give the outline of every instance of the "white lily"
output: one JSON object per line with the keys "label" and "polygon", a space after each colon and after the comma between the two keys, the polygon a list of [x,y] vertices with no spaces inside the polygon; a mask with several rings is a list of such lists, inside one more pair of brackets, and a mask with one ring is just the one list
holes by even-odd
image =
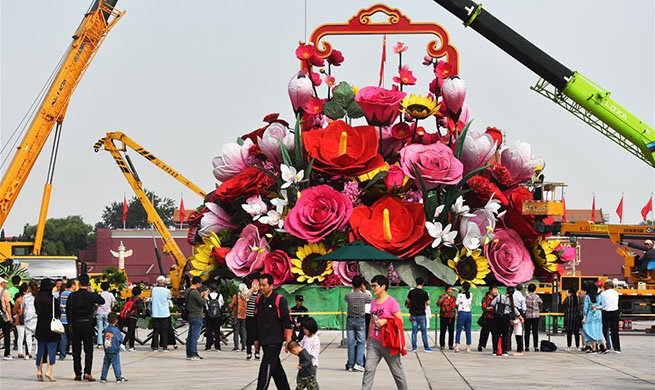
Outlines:
{"label": "white lily", "polygon": [[459,196],[454,204],[451,206],[451,210],[457,215],[464,214],[464,216],[471,216],[469,212],[470,211],[470,207],[464,203],[464,198],[461,196]]}
{"label": "white lily", "polygon": [[426,227],[428,231],[429,235],[435,239],[432,244],[432,247],[435,248],[441,244],[445,245],[450,247],[454,245],[454,241],[457,235],[457,231],[451,231],[452,226],[449,224],[444,228],[442,228],[442,224],[439,222],[431,223],[433,222],[426,222]]}
{"label": "white lily", "polygon": [[276,226],[276,225],[280,228],[282,228],[284,224],[284,220],[282,218],[281,214],[279,213],[275,210],[269,210],[267,214],[259,218],[259,222],[270,225],[271,226]]}
{"label": "white lily", "polygon": [[479,248],[481,244],[482,235],[480,229],[476,223],[472,222],[464,223],[464,227],[462,243],[467,249],[468,251],[472,251]]}
{"label": "white lily", "polygon": [[440,216],[445,207],[445,205],[441,204],[443,205],[440,205],[436,208],[434,217],[436,218]]}
{"label": "white lily", "polygon": [[287,191],[285,190],[281,190],[280,192],[281,198],[275,198],[270,201],[275,207],[278,214],[282,214],[284,210],[284,207],[288,205],[289,201],[287,195]]}
{"label": "white lily", "polygon": [[242,207],[248,214],[252,216],[254,221],[256,221],[264,214],[269,210],[266,204],[262,199],[260,195],[255,197],[247,198],[247,203],[241,205]]}
{"label": "white lily", "polygon": [[485,211],[492,215],[497,215],[501,205],[500,201],[496,199],[494,199],[494,195],[492,192],[492,195],[487,203],[484,207]]}
{"label": "white lily", "polygon": [[280,164],[281,177],[284,183],[281,187],[283,189],[287,188],[293,184],[297,184],[302,180],[304,176],[304,170],[297,171],[294,167],[283,164]]}

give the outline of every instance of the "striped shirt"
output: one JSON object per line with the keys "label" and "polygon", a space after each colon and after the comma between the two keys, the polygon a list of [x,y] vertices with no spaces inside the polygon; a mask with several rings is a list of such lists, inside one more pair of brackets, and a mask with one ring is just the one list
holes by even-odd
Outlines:
{"label": "striped shirt", "polygon": [[256,300],[259,293],[253,293],[249,298],[247,302],[246,315],[246,317],[254,317],[255,314]]}
{"label": "striped shirt", "polygon": [[60,304],[61,314],[60,319],[63,325],[68,323],[66,313],[66,306],[67,300],[69,296],[72,292],[67,290],[60,294]]}

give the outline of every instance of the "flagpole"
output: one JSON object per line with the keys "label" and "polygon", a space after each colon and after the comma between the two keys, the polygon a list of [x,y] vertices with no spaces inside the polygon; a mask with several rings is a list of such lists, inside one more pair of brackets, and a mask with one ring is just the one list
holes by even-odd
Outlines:
{"label": "flagpole", "polygon": [[[123,230],[127,229],[126,228],[126,218],[127,217],[123,216]],[[123,211],[124,211],[126,204],[126,196],[124,192],[124,196]]]}

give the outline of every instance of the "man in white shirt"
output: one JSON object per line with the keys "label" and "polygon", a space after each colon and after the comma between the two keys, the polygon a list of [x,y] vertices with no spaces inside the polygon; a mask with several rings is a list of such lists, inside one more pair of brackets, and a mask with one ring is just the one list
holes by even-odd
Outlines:
{"label": "man in white shirt", "polygon": [[[614,285],[611,280],[607,280],[604,284],[604,291],[600,294],[604,304],[604,308],[602,312],[603,334],[606,340],[606,344],[608,349],[613,347],[616,353],[621,353],[619,334],[619,293],[614,289]],[[611,344],[610,341],[610,334],[611,336]]]}

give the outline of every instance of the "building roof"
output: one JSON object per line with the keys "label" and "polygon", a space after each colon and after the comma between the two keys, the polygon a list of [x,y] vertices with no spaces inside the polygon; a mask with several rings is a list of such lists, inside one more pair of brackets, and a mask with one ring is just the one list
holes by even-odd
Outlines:
{"label": "building roof", "polygon": [[[592,219],[591,215],[593,211],[590,209],[566,209],[567,222],[591,221]],[[604,214],[602,208],[595,210],[595,223],[604,223],[608,222],[608,215]],[[558,222],[562,221],[562,216],[553,216],[553,219]]]}

